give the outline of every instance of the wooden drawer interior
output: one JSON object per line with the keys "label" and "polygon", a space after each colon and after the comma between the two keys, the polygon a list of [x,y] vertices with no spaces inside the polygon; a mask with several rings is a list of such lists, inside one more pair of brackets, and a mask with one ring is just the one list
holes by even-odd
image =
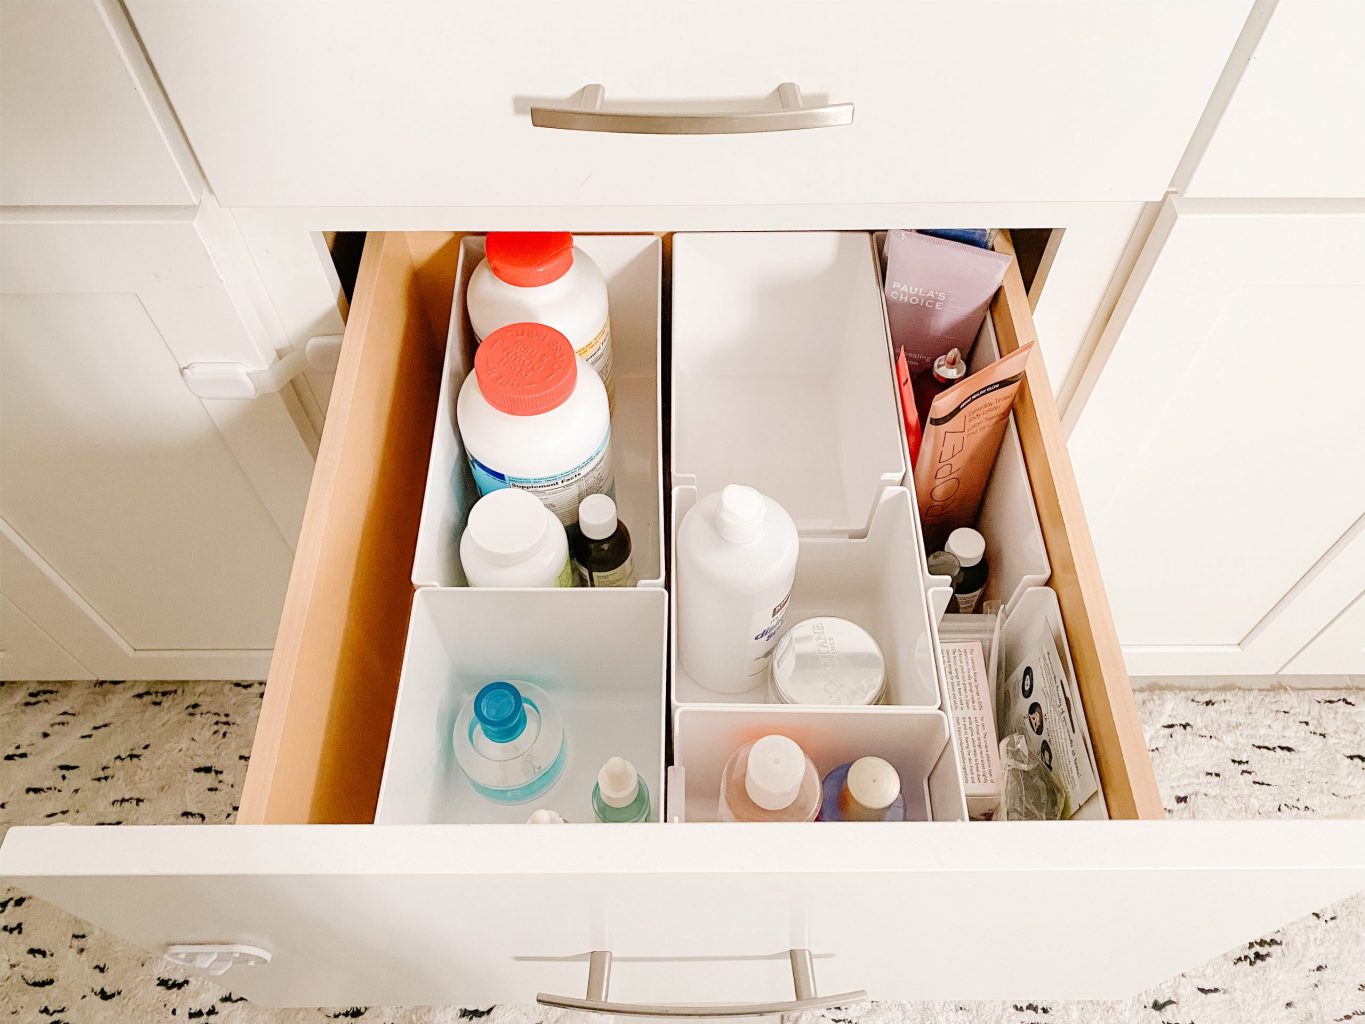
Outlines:
{"label": "wooden drawer interior", "polygon": [[[410,579],[448,323],[459,234],[439,232],[372,233],[367,240],[339,366],[238,816],[239,823],[373,823],[398,683],[412,593]],[[1035,353],[1016,404],[1016,418],[1052,569],[1051,585],[1059,600],[1111,818],[1161,818],[1160,800],[1043,363]],[[1012,264],[990,311],[1002,353],[1011,351],[1036,337],[1018,264]],[[1002,232],[996,247],[1012,253],[1008,234]]]}

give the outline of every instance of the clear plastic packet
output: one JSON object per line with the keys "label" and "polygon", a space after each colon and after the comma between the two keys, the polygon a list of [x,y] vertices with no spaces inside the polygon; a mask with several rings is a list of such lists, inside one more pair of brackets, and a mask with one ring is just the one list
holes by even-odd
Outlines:
{"label": "clear plastic packet", "polygon": [[1000,757],[1003,774],[1003,794],[995,820],[1017,821],[1032,820],[1059,820],[1067,816],[1067,796],[1051,772],[1045,767],[1020,733],[1011,733],[1000,741]]}

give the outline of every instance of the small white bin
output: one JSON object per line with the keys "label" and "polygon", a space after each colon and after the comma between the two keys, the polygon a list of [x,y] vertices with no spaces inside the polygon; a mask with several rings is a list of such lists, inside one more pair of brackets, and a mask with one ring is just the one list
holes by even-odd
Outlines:
{"label": "small white bin", "polygon": [[[591,795],[599,767],[613,754],[628,758],[649,783],[654,821],[662,820],[667,594],[658,588],[549,590],[424,588],[416,591],[376,817],[376,824],[475,823],[523,823],[535,807],[549,807],[574,822],[593,822]],[[531,803],[506,806],[477,795],[456,762],[451,741],[455,719],[464,702],[486,684],[500,679],[532,681],[554,700],[565,725],[567,758],[559,780]]]}
{"label": "small white bin", "polygon": [[673,241],[671,466],[673,486],[694,486],[700,498],[734,481],[751,485],[781,503],[803,534],[859,534],[867,529],[882,489],[902,484],[906,471],[886,327],[870,234],[854,232],[677,234]]}
{"label": "small white bin", "polygon": [[[782,631],[806,618],[828,615],[849,619],[867,630],[880,645],[887,669],[884,704],[938,709],[940,703],[927,598],[917,550],[912,496],[902,487],[883,491],[866,537],[802,535],[796,576]],[[675,705],[695,703],[764,703],[767,699],[766,682],[750,691],[723,694],[703,687],[684,671],[678,658],[675,627],[673,651],[673,692]],[[673,535],[698,498],[693,487],[679,487],[673,492]],[[687,599],[684,581],[675,573],[670,583],[675,605]]]}
{"label": "small white bin", "polygon": [[[692,706],[675,711],[674,763],[684,769],[686,822],[717,821],[721,777],[728,758],[739,746],[775,732],[795,740],[812,760],[822,777],[839,765],[864,756],[879,756],[893,765],[900,776],[908,821],[965,821],[966,815],[958,766],[948,745],[949,727],[943,712],[902,708],[809,708],[790,706],[750,706],[718,707]],[[889,822],[869,827],[892,827]]]}
{"label": "small white bin", "polygon": [[[615,407],[612,418],[612,441],[617,503],[620,519],[631,533],[634,563],[641,588],[655,588],[663,586],[662,406],[660,388],[662,285],[662,241],[656,236],[620,235],[616,236],[577,236],[574,242],[596,262],[607,279],[614,355]],[[454,587],[467,585],[457,550],[469,510],[479,496],[471,478],[455,419],[455,402],[466,375],[472,371],[476,340],[466,310],[465,297],[469,279],[484,255],[483,236],[467,236],[461,240],[443,374],[412,576],[415,587]]]}

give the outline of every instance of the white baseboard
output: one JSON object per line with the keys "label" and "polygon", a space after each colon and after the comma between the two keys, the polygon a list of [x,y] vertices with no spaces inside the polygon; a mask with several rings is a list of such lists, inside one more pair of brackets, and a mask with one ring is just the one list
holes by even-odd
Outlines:
{"label": "white baseboard", "polygon": [[1353,675],[1255,675],[1251,676],[1130,676],[1133,689],[1177,689],[1198,690],[1221,689],[1365,689],[1365,676]]}

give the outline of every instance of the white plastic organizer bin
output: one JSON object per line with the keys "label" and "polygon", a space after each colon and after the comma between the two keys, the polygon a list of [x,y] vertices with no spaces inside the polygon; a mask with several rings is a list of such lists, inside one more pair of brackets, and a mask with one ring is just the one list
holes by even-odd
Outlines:
{"label": "white plastic organizer bin", "polygon": [[[612,417],[612,442],[617,510],[632,538],[634,563],[641,588],[655,588],[663,586],[662,406],[660,392],[660,342],[662,294],[662,242],[658,237],[641,235],[577,236],[574,242],[598,264],[607,280],[614,356],[615,408]],[[484,256],[484,238],[468,235],[461,240],[443,374],[412,576],[415,587],[454,587],[467,585],[459,557],[459,543],[470,508],[479,496],[471,478],[455,419],[455,401],[466,375],[472,370],[476,340],[466,311],[466,290],[472,273]]]}
{"label": "white plastic organizer bin", "polygon": [[[686,822],[717,821],[720,784],[724,767],[731,754],[742,745],[774,732],[792,738],[810,756],[822,778],[835,767],[863,756],[880,756],[892,764],[900,776],[908,821],[964,821],[967,817],[959,770],[947,743],[949,734],[946,716],[940,711],[882,707],[873,709],[845,708],[814,709],[794,706],[754,706],[713,707],[691,706],[675,711],[674,762],[682,767],[685,789],[684,813]],[[893,823],[879,823],[871,827],[893,827]],[[866,822],[841,827],[869,827]]]}
{"label": "white plastic organizer bin", "polygon": [[672,486],[694,486],[700,498],[730,483],[746,483],[780,502],[803,534],[855,535],[867,529],[882,488],[902,484],[906,471],[879,281],[870,234],[854,232],[675,234],[672,259]]}
{"label": "white plastic organizer bin", "polygon": [[[392,728],[375,819],[377,824],[478,823],[523,823],[535,807],[549,807],[573,822],[593,822],[591,795],[599,768],[613,754],[629,759],[650,785],[653,821],[662,820],[665,713],[666,593],[660,589],[521,589],[421,588],[415,594]],[[483,686],[498,679],[530,681],[549,693],[564,723],[567,755],[560,779],[529,804],[502,805],[477,795],[455,761],[451,738],[458,710]]]}
{"label": "white plastic organizer bin", "polygon": [[[865,537],[846,537],[802,534],[796,575],[783,629],[812,616],[831,615],[848,619],[866,629],[880,645],[886,666],[886,689],[882,704],[934,709],[940,706],[928,606],[916,545],[914,499],[906,488],[887,488],[881,495]],[[766,684],[741,693],[719,693],[701,686],[686,673],[678,661],[675,627],[673,639],[672,675],[674,704],[764,703],[767,699]],[[673,537],[684,515],[698,501],[694,487],[678,487],[673,492]],[[674,609],[687,598],[684,582],[674,573],[670,583]]]}
{"label": "white plastic organizer bin", "polygon": [[[984,492],[977,527],[985,538],[990,574],[982,600],[1013,608],[1026,588],[1044,585],[1050,577],[1050,565],[1013,413]],[[921,549],[920,557],[935,621],[947,611],[951,595],[949,578],[929,575],[923,544],[923,533],[916,504],[915,528]],[[969,359],[969,372],[975,373],[1000,357],[992,320],[988,313],[975,341]],[[874,248],[878,261],[877,280],[882,283],[886,233],[880,232],[875,235]],[[899,432],[907,468],[907,485],[913,490],[913,467],[903,429]],[[899,388],[895,391],[897,415],[901,415]],[[878,293],[882,314],[886,317],[885,303]]]}

